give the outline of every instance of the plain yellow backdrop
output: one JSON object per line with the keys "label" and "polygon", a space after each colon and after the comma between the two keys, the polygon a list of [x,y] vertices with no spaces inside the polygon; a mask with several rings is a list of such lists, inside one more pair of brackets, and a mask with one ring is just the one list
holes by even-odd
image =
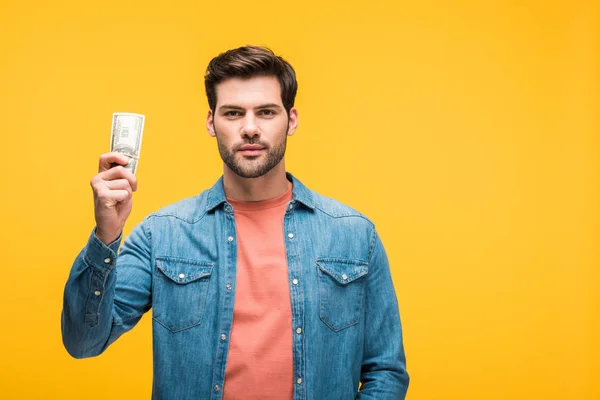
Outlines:
{"label": "plain yellow backdrop", "polygon": [[375,222],[388,252],[401,310],[408,366],[412,378],[408,400],[600,399],[599,143],[599,9],[596,1],[380,1],[258,2],[38,1],[0,0],[0,129],[2,133],[0,321],[0,397],[8,399],[149,399],[151,391],[151,319],[149,315],[98,358],[72,360],[62,346],[60,328],[63,288],[72,262],[94,226],[90,179],[96,172],[98,155],[108,150],[112,112],[128,111],[147,115],[138,175],[139,187],[125,233],[150,212],[209,187],[223,172],[215,141],[205,132],[207,106],[202,77],[208,61],[220,52],[246,44],[268,45],[291,62],[298,75],[299,130],[288,141],[287,168],[311,188],[360,210]]}

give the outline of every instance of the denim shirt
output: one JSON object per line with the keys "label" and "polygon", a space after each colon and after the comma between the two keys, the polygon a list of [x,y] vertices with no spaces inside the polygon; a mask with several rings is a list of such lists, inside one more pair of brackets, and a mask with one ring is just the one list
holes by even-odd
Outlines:
{"label": "denim shirt", "polygon": [[[76,358],[95,357],[131,328],[152,308],[153,358],[153,379],[152,398],[161,400],[218,399],[222,397],[236,289],[236,226],[232,206],[226,199],[221,176],[214,186],[194,197],[177,202],[149,215],[134,228],[120,248],[121,237],[107,246],[91,234],[86,246],[76,258],[65,286],[61,322],[63,343],[69,354]],[[293,184],[293,199],[287,205],[283,224],[292,316],[294,388],[294,400],[358,399],[395,400],[405,398],[409,380],[406,368],[400,317],[386,252],[372,222],[358,211],[308,189],[290,173],[285,174]]]}

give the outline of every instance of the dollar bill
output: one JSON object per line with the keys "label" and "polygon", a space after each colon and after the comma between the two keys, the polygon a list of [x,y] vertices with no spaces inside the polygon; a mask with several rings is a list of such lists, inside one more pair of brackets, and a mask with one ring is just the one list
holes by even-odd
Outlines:
{"label": "dollar bill", "polygon": [[127,157],[129,161],[125,168],[129,169],[134,175],[136,171],[140,155],[145,117],[144,115],[132,113],[113,113],[112,126],[111,143],[110,152],[120,152]]}

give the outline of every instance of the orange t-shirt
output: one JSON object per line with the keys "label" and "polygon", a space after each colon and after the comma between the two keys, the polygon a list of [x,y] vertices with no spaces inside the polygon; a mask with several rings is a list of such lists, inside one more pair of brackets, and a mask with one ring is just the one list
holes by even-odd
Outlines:
{"label": "orange t-shirt", "polygon": [[292,184],[289,183],[288,191],[279,197],[259,202],[245,202],[227,199],[233,207],[236,224],[237,248],[237,272],[233,319],[223,391],[223,399],[228,400],[276,400],[289,400],[293,398],[292,322],[287,262],[284,241],[283,222],[287,203],[292,200]]}

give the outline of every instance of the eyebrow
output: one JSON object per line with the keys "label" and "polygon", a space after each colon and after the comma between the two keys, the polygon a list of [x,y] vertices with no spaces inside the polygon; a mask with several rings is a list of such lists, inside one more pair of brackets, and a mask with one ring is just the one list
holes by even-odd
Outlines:
{"label": "eyebrow", "polygon": [[[279,105],[274,103],[266,103],[268,104],[263,104],[256,107],[254,108],[257,109],[274,108],[278,109],[282,109],[283,108]],[[234,105],[226,104],[219,107],[219,110],[226,109],[240,110],[244,110],[244,108]]]}

